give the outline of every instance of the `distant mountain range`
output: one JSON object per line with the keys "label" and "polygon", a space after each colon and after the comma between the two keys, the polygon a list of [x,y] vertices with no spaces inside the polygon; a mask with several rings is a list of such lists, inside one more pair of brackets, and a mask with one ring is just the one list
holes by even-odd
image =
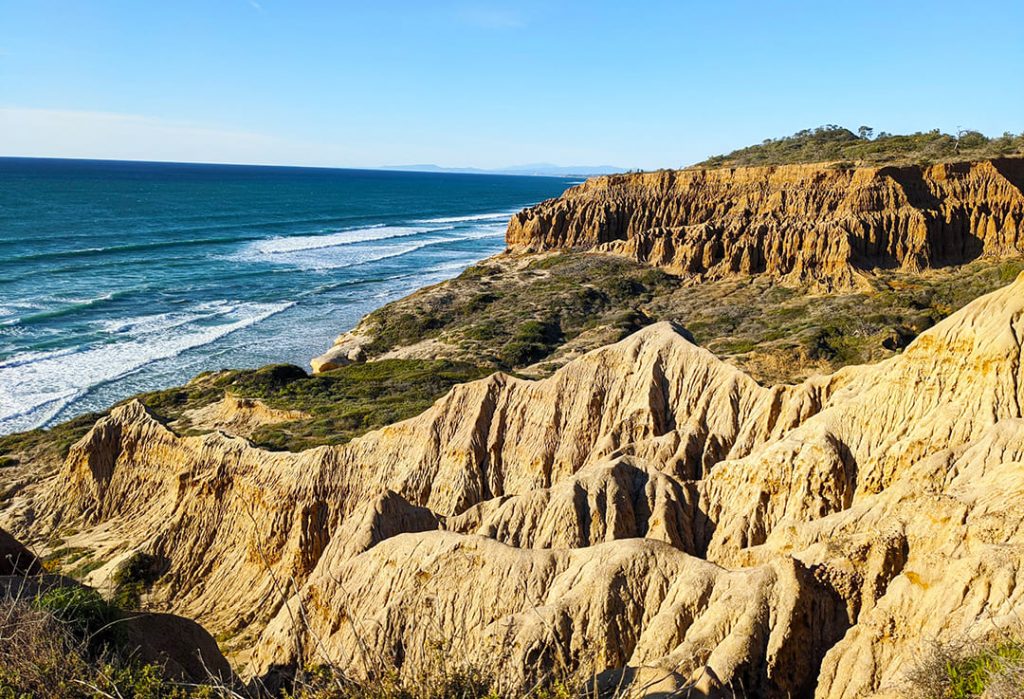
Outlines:
{"label": "distant mountain range", "polygon": [[605,165],[591,166],[560,166],[548,163],[534,163],[495,169],[442,167],[434,164],[423,164],[384,166],[378,169],[387,170],[476,174],[492,174],[534,176],[585,176],[609,174],[624,172],[626,168]]}

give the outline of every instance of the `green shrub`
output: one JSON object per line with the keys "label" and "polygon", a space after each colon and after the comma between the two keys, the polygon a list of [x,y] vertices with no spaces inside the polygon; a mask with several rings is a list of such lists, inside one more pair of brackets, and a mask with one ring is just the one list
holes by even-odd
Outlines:
{"label": "green shrub", "polygon": [[491,370],[466,363],[442,360],[389,359],[351,365],[314,376],[305,375],[275,388],[249,380],[251,372],[237,372],[227,388],[241,396],[259,399],[276,408],[302,410],[312,418],[260,427],[251,435],[253,442],[264,448],[298,450],[326,444],[341,444],[369,430],[419,414],[456,384],[474,380],[487,375]]}
{"label": "green shrub", "polygon": [[142,594],[150,588],[160,575],[160,561],[153,555],[140,551],[132,554],[118,565],[112,576],[112,581],[114,585],[114,600],[118,606],[126,608],[135,608],[139,605]]}
{"label": "green shrub", "polygon": [[548,345],[532,342],[514,340],[506,344],[499,353],[499,357],[503,364],[511,368],[526,366],[534,363],[547,356],[551,351]]}
{"label": "green shrub", "polygon": [[501,336],[504,332],[499,324],[494,321],[486,321],[475,325],[471,325],[462,332],[462,336],[467,339],[483,342],[489,341]]}
{"label": "green shrub", "polygon": [[815,332],[811,340],[808,354],[813,358],[820,358],[845,364],[851,362],[858,357],[863,343],[852,333],[847,329],[837,324],[827,323]]}
{"label": "green shrub", "polygon": [[371,354],[375,354],[385,352],[395,347],[410,345],[432,335],[437,330],[443,327],[444,323],[440,318],[430,313],[414,313],[405,311],[392,314],[390,307],[386,306],[370,315],[376,325],[374,340],[364,348]]}
{"label": "green shrub", "polygon": [[91,573],[104,565],[104,561],[97,559],[87,559],[68,572],[67,575],[76,580],[81,580]]}
{"label": "green shrub", "polygon": [[219,695],[213,687],[187,687],[171,680],[161,666],[152,663],[146,664],[129,663],[120,665],[110,664],[105,665],[94,682],[100,696],[130,697],[134,699],[187,699],[203,697],[214,697]]}
{"label": "green shrub", "polygon": [[1020,664],[1024,659],[1024,644],[1016,642],[1004,642],[965,657],[947,660],[945,670],[948,685],[947,696],[951,699],[969,699],[982,696],[993,677],[1004,671],[1009,664]]}
{"label": "green shrub", "polygon": [[498,301],[502,297],[498,294],[493,292],[488,291],[476,294],[472,297],[459,309],[461,313],[466,314],[478,313],[494,302]]}
{"label": "green shrub", "polygon": [[557,322],[549,321],[538,321],[532,320],[521,324],[516,330],[513,338],[520,343],[529,343],[545,345],[549,345],[558,342],[562,335],[560,326]]}
{"label": "green shrub", "polygon": [[652,268],[641,272],[637,278],[638,282],[647,290],[654,290],[668,286],[673,286],[678,280],[671,275],[657,268]]}
{"label": "green shrub", "polygon": [[745,354],[757,349],[758,343],[748,340],[738,340],[734,341],[727,341],[716,344],[713,348],[719,352],[729,354]]}
{"label": "green shrub", "polygon": [[48,429],[36,429],[24,432],[0,436],[0,458],[7,460],[6,466],[13,466],[22,461],[17,455],[31,453],[34,461],[49,461],[53,463],[63,462],[71,446],[82,437],[104,413],[88,413],[74,418]]}
{"label": "green shrub", "polygon": [[555,254],[532,260],[526,269],[535,270],[551,270],[560,267],[568,261],[567,256],[560,254]]}
{"label": "green shrub", "polygon": [[55,570],[75,563],[81,559],[91,555],[92,550],[86,547],[60,547],[47,554],[43,559],[48,568]]}
{"label": "green shrub", "polygon": [[618,314],[612,318],[611,325],[622,334],[630,334],[651,323],[652,319],[642,312],[637,310],[631,309]]}
{"label": "green shrub", "polygon": [[33,600],[33,606],[37,609],[48,613],[67,628],[77,638],[84,641],[100,640],[111,635],[105,633],[117,616],[117,610],[107,602],[93,589],[75,585],[56,587],[42,593]]}
{"label": "green shrub", "polygon": [[997,273],[999,281],[1005,283],[1012,283],[1024,270],[1024,263],[1020,260],[1008,260],[1000,263],[997,269]]}
{"label": "green shrub", "polygon": [[473,280],[480,279],[489,275],[493,271],[485,265],[478,264],[466,268],[459,276],[460,279]]}
{"label": "green shrub", "polygon": [[627,299],[640,296],[646,291],[645,286],[639,281],[631,277],[613,277],[605,282],[602,288],[610,297],[617,299]]}

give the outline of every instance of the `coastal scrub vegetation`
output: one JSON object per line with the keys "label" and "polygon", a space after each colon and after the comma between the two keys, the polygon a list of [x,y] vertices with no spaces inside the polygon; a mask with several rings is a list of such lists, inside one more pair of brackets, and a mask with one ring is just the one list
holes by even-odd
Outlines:
{"label": "coastal scrub vegetation", "polygon": [[882,131],[876,135],[871,127],[861,126],[857,133],[837,125],[827,125],[800,131],[790,136],[766,140],[761,143],[712,157],[695,165],[701,168],[780,165],[804,163],[832,162],[840,166],[852,166],[856,164],[892,165],[913,164],[926,165],[945,161],[993,158],[1024,153],[1024,133],[1014,134],[1008,132],[996,137],[988,137],[978,131],[962,130],[953,135],[936,130],[896,136]]}
{"label": "coastal scrub vegetation", "polygon": [[260,400],[273,409],[303,411],[307,418],[259,427],[249,437],[254,444],[268,449],[297,451],[326,444],[341,444],[372,429],[415,416],[427,408],[454,385],[483,377],[490,371],[467,362],[440,360],[395,359],[363,364],[355,364],[312,376],[294,365],[273,365],[254,370],[235,370],[202,375],[185,386],[137,396],[146,406],[165,419],[176,421],[175,429],[189,432],[188,412],[220,400],[226,392],[240,397]]}
{"label": "coastal scrub vegetation", "polygon": [[[396,359],[348,366],[312,377],[295,365],[272,365],[252,370],[226,370],[201,374],[184,386],[140,394],[134,397],[180,433],[195,434],[208,430],[192,426],[188,413],[221,400],[226,392],[242,398],[259,399],[274,409],[303,411],[308,416],[301,419],[258,427],[249,437],[254,444],[268,449],[297,451],[321,445],[344,443],[366,432],[419,414],[455,385],[486,376],[492,370],[463,361],[407,359]],[[64,460],[71,445],[83,436],[102,414],[88,414],[48,429],[39,429],[0,437],[0,457],[15,463],[55,464]],[[0,502],[6,499],[4,481],[0,478]]]}
{"label": "coastal scrub vegetation", "polygon": [[[872,276],[868,286],[850,293],[822,295],[755,277],[688,284],[685,280],[615,256],[572,252],[537,256],[521,267],[495,260],[479,264],[460,277],[392,303],[367,317],[359,330],[375,337],[371,347],[375,353],[415,354],[418,343],[431,340],[431,351],[459,360],[537,376],[545,376],[581,352],[613,342],[652,322],[671,321],[686,329],[697,343],[739,366],[765,384],[797,381],[816,371],[832,371],[846,365],[877,361],[898,352],[918,334],[977,297],[1009,283],[1024,269],[1024,259],[979,260],[964,266],[915,274],[884,270]],[[393,333],[392,318],[431,318],[429,331]]]}
{"label": "coastal scrub vegetation", "polygon": [[57,586],[33,596],[0,599],[0,699],[94,699],[100,697],[136,697],[140,699],[178,699],[221,696],[213,684],[201,691],[175,680],[159,664],[142,662],[135,658],[117,623],[125,612],[105,601],[96,591],[80,586]]}
{"label": "coastal scrub vegetation", "polygon": [[650,322],[638,309],[644,304],[678,286],[678,280],[665,272],[636,264],[624,259],[598,255],[566,254],[534,258],[522,268],[488,261],[469,268],[459,278],[428,288],[369,314],[360,327],[374,338],[365,348],[371,358],[428,340],[440,341],[439,352],[498,369],[516,371],[546,358],[559,347],[597,329],[605,330],[601,343],[613,342]]}
{"label": "coastal scrub vegetation", "polygon": [[[87,413],[58,424],[48,429],[38,429],[6,435],[0,435],[0,471],[5,468],[12,468],[31,460],[51,462],[63,460],[72,444],[82,437],[103,413]],[[0,503],[9,495],[0,485]]]}

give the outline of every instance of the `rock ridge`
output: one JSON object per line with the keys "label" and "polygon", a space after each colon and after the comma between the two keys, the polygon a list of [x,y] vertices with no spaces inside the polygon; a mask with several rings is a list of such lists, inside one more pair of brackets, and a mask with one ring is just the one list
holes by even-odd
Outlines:
{"label": "rock ridge", "polygon": [[931,641],[952,642],[977,632],[980,623],[1009,624],[1024,604],[1024,416],[1019,396],[1024,383],[1024,274],[1012,284],[977,300],[922,334],[899,356],[768,389],[689,341],[670,323],[658,323],[572,361],[547,379],[530,381],[499,373],[455,388],[423,414],[339,445],[294,453],[266,451],[224,433],[181,437],[135,401],[114,410],[73,446],[59,474],[39,488],[40,528],[74,528],[67,545],[90,545],[110,559],[140,549],[167,561],[167,571],[149,597],[152,603],[196,618],[217,634],[234,634],[234,649],[250,675],[323,661],[322,653],[355,678],[372,672],[368,658],[387,658],[406,674],[432,662],[425,650],[440,644],[475,661],[497,663],[518,688],[529,686],[545,666],[653,674],[666,692],[686,687],[709,696],[738,690],[758,696],[850,697],[897,691],[920,651]]}
{"label": "rock ridge", "polygon": [[971,261],[977,257],[1024,254],[1024,157],[925,166],[843,167],[828,164],[673,170],[595,177],[559,196],[513,215],[505,237],[509,249],[516,252],[585,249],[616,253],[698,279],[718,279],[734,275],[765,274],[784,281],[812,283],[829,290],[853,287],[866,270],[897,268],[910,271]]}

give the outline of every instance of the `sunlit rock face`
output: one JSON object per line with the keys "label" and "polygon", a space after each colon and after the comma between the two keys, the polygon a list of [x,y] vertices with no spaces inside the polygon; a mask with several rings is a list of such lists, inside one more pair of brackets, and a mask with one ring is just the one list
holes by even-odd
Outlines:
{"label": "sunlit rock face", "polygon": [[913,270],[968,261],[982,255],[1016,255],[1024,252],[1024,158],[1006,158],[989,161],[918,166],[842,168],[825,164],[702,170],[660,171],[593,178],[557,197],[514,215],[505,237],[511,250],[594,249],[617,253],[701,280],[755,274],[816,284],[824,290],[854,287],[860,272],[880,267]]}

